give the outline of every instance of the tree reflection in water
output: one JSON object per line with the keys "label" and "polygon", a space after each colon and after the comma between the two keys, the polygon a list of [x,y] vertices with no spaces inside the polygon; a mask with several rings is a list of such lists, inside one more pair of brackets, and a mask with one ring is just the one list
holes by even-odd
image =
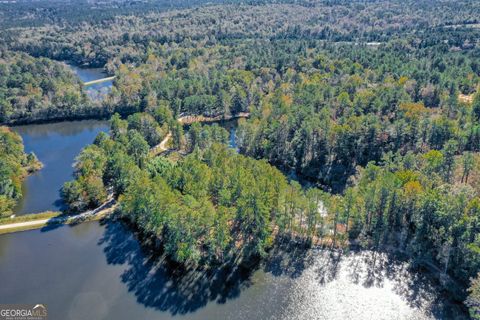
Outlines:
{"label": "tree reflection in water", "polygon": [[[258,318],[278,317],[296,319],[325,316],[336,319],[342,319],[347,314],[356,314],[357,319],[366,319],[372,315],[396,316],[400,319],[422,319],[437,318],[442,319],[463,318],[462,306],[452,304],[422,272],[413,272],[409,264],[394,256],[385,253],[368,251],[343,253],[338,251],[320,250],[315,249],[307,250],[286,240],[272,250],[270,257],[260,264],[250,269],[224,266],[214,270],[189,270],[170,262],[161,254],[140,246],[135,234],[131,232],[127,226],[118,222],[106,222],[104,234],[98,244],[103,246],[108,264],[124,264],[128,267],[121,276],[121,280],[136,297],[137,301],[147,307],[177,315],[192,313],[212,302],[222,304],[243,294],[250,295],[249,288],[265,286],[258,296],[247,301],[256,305],[249,307]],[[230,318],[246,319],[243,305],[233,307],[238,313]],[[255,273],[266,273],[266,277],[254,281]],[[371,304],[378,307],[373,311]],[[387,306],[392,310],[381,309]],[[344,309],[342,314],[337,308]]]}

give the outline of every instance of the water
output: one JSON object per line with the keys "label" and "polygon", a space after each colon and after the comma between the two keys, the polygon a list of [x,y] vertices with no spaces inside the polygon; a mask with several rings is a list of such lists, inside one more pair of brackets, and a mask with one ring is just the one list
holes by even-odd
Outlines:
{"label": "water", "polygon": [[[77,75],[83,82],[87,82],[104,78],[109,76],[103,71],[103,68],[83,68],[68,64],[67,64]],[[91,99],[96,100],[100,100],[111,91],[111,89],[114,81],[111,80],[95,84],[94,84],[84,88],[87,94]]]}
{"label": "water", "polygon": [[285,255],[283,251],[276,252],[273,258],[255,270],[225,271],[208,274],[201,272],[185,272],[173,268],[141,247],[131,231],[121,223],[109,222],[104,225],[97,222],[89,222],[74,226],[63,226],[56,229],[28,231],[0,236],[0,302],[5,303],[41,303],[47,306],[50,319],[357,319],[452,319],[438,302],[437,291],[420,275],[410,272],[407,265],[383,254],[374,254],[370,252],[341,255],[320,251],[295,251]]}
{"label": "water", "polygon": [[[342,254],[316,250],[276,250],[265,263],[252,269],[221,269],[209,273],[197,271],[187,272],[165,262],[164,258],[141,247],[133,232],[121,223],[109,221],[105,223],[89,222],[74,226],[59,226],[30,231],[0,235],[0,303],[46,304],[50,319],[309,319],[444,319],[463,318],[458,306],[451,304],[425,276],[411,271],[406,263],[384,254],[370,252]],[[16,210],[17,214],[57,209],[61,207],[58,190],[71,177],[74,158],[84,146],[92,142],[97,133],[108,130],[106,121],[76,121],[50,124],[20,126],[13,128],[22,135],[27,152],[34,151],[45,166],[41,171],[27,178],[23,186],[25,195]],[[235,125],[225,126],[230,133],[230,146],[235,148]]]}
{"label": "water", "polygon": [[220,126],[225,129],[228,133],[228,146],[233,149],[238,153],[239,149],[237,145],[237,140],[236,133],[238,125],[238,119],[232,119],[230,120],[223,120],[216,122],[208,122],[203,124],[206,125],[213,125],[215,124]]}
{"label": "water", "polygon": [[238,119],[233,119],[235,120],[225,121],[219,124],[229,132],[229,147],[235,149],[236,152],[239,152],[239,149],[237,145],[237,139],[236,134],[238,123]]}
{"label": "water", "polygon": [[[72,166],[75,158],[80,152],[82,148],[93,142],[98,133],[108,131],[108,121],[85,120],[83,121],[70,121],[54,123],[26,125],[13,127],[23,138],[26,152],[34,152],[44,165],[42,169],[27,177],[22,185],[23,196],[14,210],[14,214],[18,215],[43,212],[49,210],[61,210],[63,206],[59,192],[64,183],[72,179],[73,170]],[[236,121],[229,121],[221,124],[230,132],[230,146],[235,148],[235,135]]]}
{"label": "water", "polygon": [[34,152],[43,164],[43,168],[25,179],[22,185],[23,196],[14,210],[15,214],[20,215],[28,213],[37,213],[49,210],[58,210],[62,208],[62,204],[59,195],[59,191],[65,182],[72,179],[73,170],[72,166],[74,159],[85,146],[92,143],[99,132],[108,130],[108,123],[105,121],[89,120],[83,121],[69,121],[58,123],[36,124],[13,127],[13,130],[17,132],[22,136],[26,152]]}
{"label": "water", "polygon": [[106,73],[104,72],[103,68],[84,68],[69,64],[67,64],[77,75],[83,82],[87,82],[107,77]]}
{"label": "water", "polygon": [[[19,126],[12,128],[22,136],[26,152],[34,152],[44,166],[41,170],[27,177],[22,186],[23,196],[14,210],[14,214],[18,215],[41,212],[49,210],[59,210],[64,208],[59,196],[59,191],[65,182],[71,180],[73,171],[72,166],[74,159],[85,146],[91,143],[99,132],[108,130],[107,122],[90,120],[88,121],[70,121],[58,123],[40,124]],[[101,68],[84,68],[68,65],[80,78],[84,82],[100,79],[107,76]],[[112,80],[87,87],[86,92],[92,100],[99,100],[111,90]]]}

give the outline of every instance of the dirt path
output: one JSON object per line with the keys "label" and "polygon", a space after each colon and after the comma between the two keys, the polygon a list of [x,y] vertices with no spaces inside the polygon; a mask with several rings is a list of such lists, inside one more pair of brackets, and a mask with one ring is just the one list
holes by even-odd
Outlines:
{"label": "dirt path", "polygon": [[110,199],[99,207],[95,209],[87,211],[77,215],[69,216],[63,216],[51,218],[43,219],[21,222],[0,225],[0,234],[6,233],[26,230],[37,229],[47,225],[64,224],[80,223],[84,221],[88,221],[98,219],[107,215],[111,213],[116,209],[117,205],[116,201],[111,197]]}
{"label": "dirt path", "polygon": [[[211,122],[222,121],[222,120],[226,121],[239,118],[246,118],[250,116],[250,113],[246,112],[242,112],[235,115],[225,116],[221,115],[221,116],[212,117],[198,116],[182,116],[177,119],[178,122],[183,125],[187,124],[191,124],[197,122]],[[167,145],[172,136],[170,131],[165,138],[158,144],[150,149],[150,156],[156,156],[160,154],[169,150],[170,148],[167,147]]]}
{"label": "dirt path", "polygon": [[[107,201],[98,208],[72,216],[65,216],[20,222],[0,225],[0,234],[6,233],[40,228],[46,225],[57,224],[69,224],[98,219],[113,212],[118,205],[111,194]],[[214,117],[196,116],[183,116],[178,119],[179,123],[184,124],[191,124],[195,122],[212,122],[224,120],[230,120],[238,118],[244,118],[249,117],[249,113],[244,112],[231,116],[218,116]],[[157,145],[150,149],[150,153],[152,156],[156,156],[170,149],[167,145],[172,136],[170,131],[165,138]]]}
{"label": "dirt path", "polygon": [[168,150],[167,145],[168,141],[171,139],[172,135],[172,134],[170,131],[165,138],[157,145],[151,148],[150,151],[150,155],[155,156],[156,156]]}

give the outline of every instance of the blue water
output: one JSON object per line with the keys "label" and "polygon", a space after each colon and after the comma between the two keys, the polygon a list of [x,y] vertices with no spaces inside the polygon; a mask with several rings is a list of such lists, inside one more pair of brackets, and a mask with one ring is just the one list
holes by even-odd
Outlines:
{"label": "blue water", "polygon": [[441,301],[437,301],[437,292],[422,275],[410,271],[407,264],[381,253],[365,252],[343,254],[319,250],[293,251],[273,250],[272,257],[256,268],[218,268],[209,272],[177,269],[164,261],[162,257],[142,247],[130,229],[119,222],[108,221],[104,223],[89,222],[73,226],[0,235],[0,302],[5,303],[46,304],[49,319],[126,319],[190,320],[217,319],[245,320],[256,319],[265,320],[344,319],[367,320],[385,319],[412,320],[443,319],[463,319],[462,314],[457,314]]}
{"label": "blue water", "polygon": [[[83,68],[71,65],[68,65],[77,75],[83,82],[87,82],[104,78],[109,76],[103,71],[103,68]],[[99,83],[85,87],[85,91],[90,98],[94,100],[101,100],[104,96],[110,92],[113,84],[113,80],[109,80],[101,83]]]}
{"label": "blue water", "polygon": [[24,143],[26,152],[34,152],[45,167],[26,178],[22,185],[23,196],[14,210],[14,213],[18,215],[29,213],[37,213],[49,210],[58,210],[62,208],[62,204],[60,200],[59,191],[65,182],[72,179],[73,168],[72,166],[75,158],[84,146],[92,143],[99,132],[108,130],[108,121],[86,120],[84,121],[69,121],[58,123],[36,124],[13,127],[14,130],[22,136]]}

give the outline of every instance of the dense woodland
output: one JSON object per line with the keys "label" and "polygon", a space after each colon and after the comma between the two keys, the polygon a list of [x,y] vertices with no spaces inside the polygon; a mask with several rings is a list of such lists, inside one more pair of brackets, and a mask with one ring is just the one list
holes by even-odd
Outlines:
{"label": "dense woodland", "polygon": [[[156,11],[146,7],[143,14],[132,11],[127,14],[105,18],[100,14],[108,10],[98,10],[98,15],[84,16],[83,21],[75,23],[88,5],[78,3],[78,11],[71,10],[70,14],[76,13],[77,19],[54,21],[40,21],[46,14],[30,14],[18,6],[18,14],[23,16],[11,28],[7,28],[0,38],[2,43],[9,48],[28,52],[36,56],[46,56],[59,60],[71,60],[79,64],[87,64],[93,66],[103,66],[111,60],[120,60],[124,62],[137,62],[144,58],[150,49],[159,50],[164,44],[185,47],[196,47],[195,43],[210,45],[234,40],[261,39],[293,39],[326,40],[330,42],[386,42],[396,39],[417,38],[422,46],[427,46],[439,40],[448,40],[450,45],[461,47],[471,47],[475,45],[480,4],[474,1],[378,1],[362,2],[338,1],[252,1],[247,5],[226,4],[201,6],[183,10]],[[187,4],[201,4],[202,1],[178,1],[176,5]],[[51,15],[65,18],[67,13],[51,11]],[[34,33],[27,25],[29,21],[35,28]],[[5,11],[5,15],[12,16],[11,12]],[[158,1],[160,7],[166,1]],[[222,1],[229,4],[237,1]]]}
{"label": "dense woodland", "polygon": [[[60,66],[55,66],[55,78],[63,79],[58,84],[61,103],[50,105],[53,93],[43,85],[41,93],[29,92],[9,78],[22,76],[51,77],[53,66],[32,68],[28,66],[6,72],[7,90],[23,90],[24,100],[35,101],[35,112],[31,112],[21,103],[17,106],[9,95],[1,96],[0,114],[11,114],[2,122],[15,122],[14,115],[19,114],[24,122],[50,119],[55,114],[58,118],[99,117],[118,112],[125,115],[140,110],[157,99],[167,99],[175,112],[214,113],[227,112],[258,105],[259,96],[267,94],[280,85],[291,74],[311,74],[319,65],[313,62],[319,54],[330,58],[336,70],[327,79],[333,87],[347,75],[367,76],[363,72],[370,73],[362,85],[376,85],[391,76],[397,80],[402,76],[407,76],[417,101],[420,93],[432,96],[428,104],[438,103],[439,93],[446,88],[468,94],[475,92],[479,68],[476,42],[480,34],[477,23],[478,3],[470,1],[452,2],[447,0],[430,7],[428,1],[408,2],[384,1],[360,4],[340,1],[318,2],[312,1],[268,3],[254,1],[248,5],[232,4],[200,6],[201,1],[184,2],[184,6],[195,5],[192,9],[161,10],[169,6],[160,1],[156,10],[146,5],[143,12],[130,11],[130,15],[120,14],[111,7],[123,7],[128,12],[129,2],[99,4],[97,15],[84,13],[86,5],[69,3],[66,10],[43,10],[35,7],[35,13],[25,14],[27,2],[22,2],[17,6],[4,5],[3,14],[10,17],[16,9],[20,17],[0,34],[0,51],[9,58],[0,65],[7,65],[18,58],[10,50],[25,52],[35,57],[46,57],[60,61],[67,61],[81,66],[104,67],[107,73],[119,75],[112,97],[101,107],[83,98],[82,89],[73,77],[66,80]],[[363,69],[353,71],[334,64]],[[75,14],[78,19],[70,19],[69,14]],[[38,64],[48,64],[41,58]],[[42,20],[50,15],[57,18]],[[66,89],[69,94],[66,98],[63,93]]]}
{"label": "dense woodland", "polygon": [[83,92],[81,82],[67,66],[45,58],[34,58],[24,53],[15,53],[8,51],[0,51],[0,123],[13,123],[72,118],[81,118],[96,115],[93,111],[93,104],[88,101],[86,96]]}
{"label": "dense woodland", "polygon": [[[167,157],[155,157],[148,153],[153,142],[150,135],[152,131],[135,125],[138,118],[151,119],[149,115],[136,113],[123,121],[117,114],[112,118],[110,134],[99,134],[94,144],[84,149],[75,162],[75,180],[66,184],[63,189],[63,196],[73,210],[80,211],[98,206],[107,199],[108,192],[112,192],[120,201],[122,215],[129,219],[147,233],[159,239],[167,253],[178,262],[193,264],[212,262],[222,262],[265,254],[265,250],[271,246],[277,235],[295,235],[313,241],[326,240],[327,224],[333,223],[319,207],[327,195],[318,189],[303,190],[297,182],[289,183],[283,174],[264,160],[257,160],[240,155],[227,146],[229,132],[217,125],[205,125],[193,124],[182,138],[182,150],[186,156],[176,153]],[[150,127],[159,129],[159,125],[154,119]]]}
{"label": "dense woodland", "polygon": [[[307,244],[397,251],[411,258],[414,263],[437,273],[445,287],[453,290],[458,299],[465,299],[473,317],[480,318],[479,278],[480,264],[480,75],[480,3],[476,1],[381,1],[257,1],[202,4],[200,0],[167,10],[163,2],[148,3],[143,10],[128,2],[100,4],[96,15],[82,9],[74,19],[68,19],[76,6],[27,14],[24,7],[0,7],[1,13],[25,18],[5,21],[0,39],[0,122],[51,120],[55,118],[112,116],[110,135],[101,135],[77,157],[74,181],[67,183],[61,193],[74,212],[101,205],[112,192],[119,201],[122,215],[162,245],[173,260],[190,265],[203,265],[262,255],[277,241],[294,239]],[[101,101],[89,101],[79,82],[60,61],[70,61],[80,66],[103,67],[108,74],[116,76],[111,92]],[[219,127],[195,124],[185,130],[176,119],[186,115],[229,116],[248,111],[250,118],[240,121],[236,136],[239,154],[225,146],[229,135]],[[170,148],[177,150],[168,156],[152,156],[151,150],[171,132]],[[310,183],[311,189],[288,180],[283,173],[294,173]]]}

